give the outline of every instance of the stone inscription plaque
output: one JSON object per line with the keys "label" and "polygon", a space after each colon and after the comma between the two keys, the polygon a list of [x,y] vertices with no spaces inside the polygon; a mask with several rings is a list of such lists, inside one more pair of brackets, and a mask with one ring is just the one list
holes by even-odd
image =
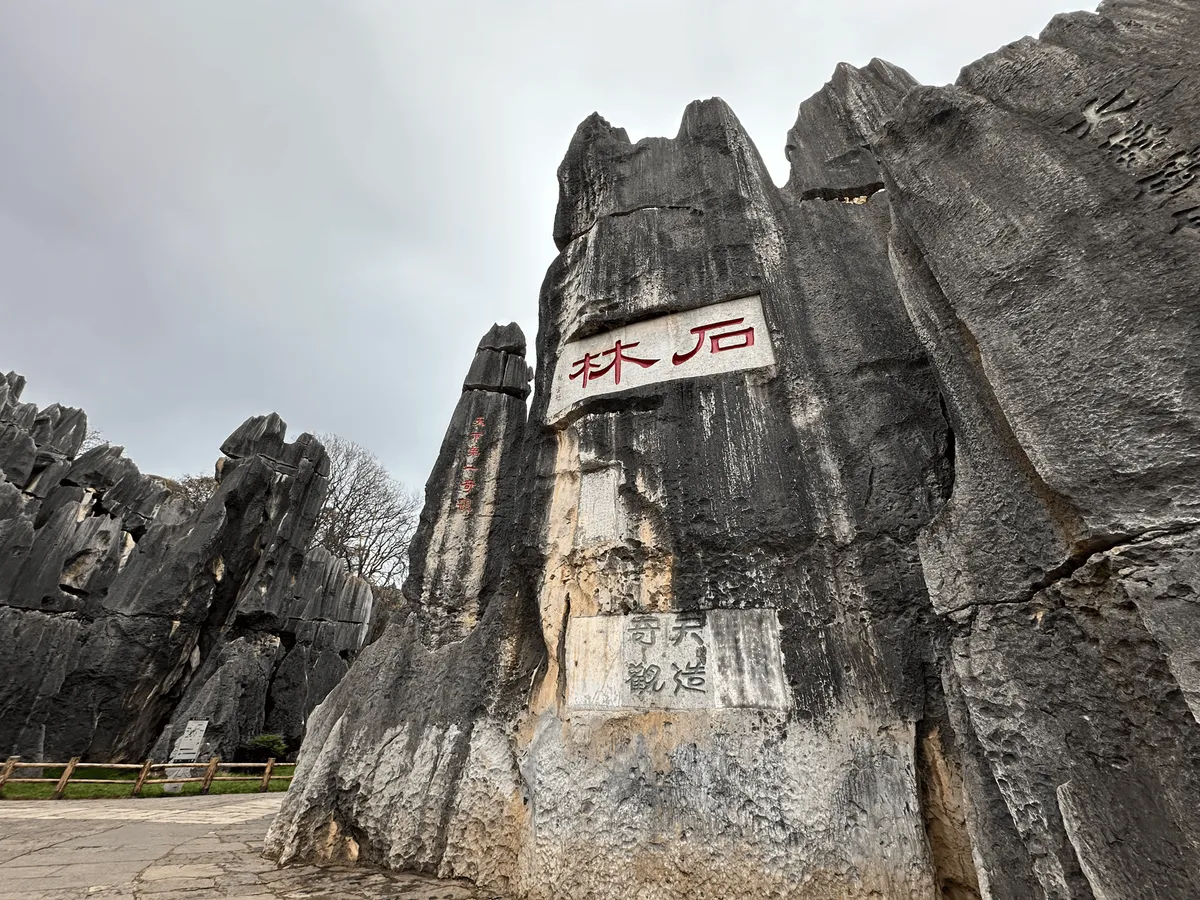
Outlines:
{"label": "stone inscription plaque", "polygon": [[756,295],[681,313],[666,315],[566,344],[557,361],[547,416],[552,422],[590,398],[610,394],[660,382],[767,367],[776,363],[762,308],[761,298]]}
{"label": "stone inscription plaque", "polygon": [[[184,730],[174,746],[169,761],[173,763],[195,762],[200,753],[209,720],[188,720]],[[191,767],[173,767],[166,769],[166,778],[191,778]],[[169,782],[162,785],[165,793],[177,794],[182,791],[183,782]]]}
{"label": "stone inscription plaque", "polygon": [[615,616],[573,617],[567,624],[567,706],[580,710],[761,708],[788,709],[791,699],[784,674],[777,616],[773,609],[717,610],[701,613],[662,613]]}
{"label": "stone inscription plaque", "polygon": [[201,749],[209,720],[188,720],[184,730],[174,746],[171,756],[170,762],[194,762],[198,757]]}

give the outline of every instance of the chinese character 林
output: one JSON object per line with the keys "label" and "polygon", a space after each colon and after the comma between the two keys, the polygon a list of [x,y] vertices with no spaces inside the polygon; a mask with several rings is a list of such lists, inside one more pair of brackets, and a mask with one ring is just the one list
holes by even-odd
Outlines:
{"label": "chinese character \u6797", "polygon": [[695,346],[688,352],[681,354],[677,353],[672,356],[672,365],[679,365],[690,359],[700,351],[707,335],[710,343],[710,352],[715,354],[724,351],[752,347],[755,342],[753,326],[712,334],[708,332],[743,324],[744,317],[691,328],[691,333],[697,336]]}
{"label": "chinese character \u6797", "polygon": [[[621,381],[622,362],[629,362],[645,368],[652,366],[660,360],[640,358],[627,355],[625,351],[638,346],[640,342],[634,342],[626,345],[619,339],[612,348],[597,355],[586,353],[582,359],[575,361],[572,365],[578,367],[568,376],[572,380],[582,377],[581,387],[586,388],[589,382],[603,376],[611,370],[614,375],[614,383],[619,385]],[[611,356],[612,360],[605,364],[599,362],[603,356]]]}

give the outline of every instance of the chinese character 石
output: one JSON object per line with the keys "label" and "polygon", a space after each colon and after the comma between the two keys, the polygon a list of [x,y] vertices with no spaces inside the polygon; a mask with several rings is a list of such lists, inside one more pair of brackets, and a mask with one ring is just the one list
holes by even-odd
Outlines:
{"label": "chinese character \u77f3", "polygon": [[745,321],[743,316],[736,319],[713,323],[692,328],[690,332],[697,336],[695,345],[689,352],[681,354],[677,353],[672,356],[673,365],[681,365],[701,350],[707,334],[710,342],[710,352],[715,354],[723,351],[751,347],[755,345],[754,326],[709,335],[708,332],[741,324]]}
{"label": "chinese character \u77f3", "polygon": [[703,645],[703,639],[700,633],[705,625],[697,614],[678,616],[669,631],[670,644],[677,647],[689,634],[694,641]]}
{"label": "chinese character \u77f3", "polygon": [[[612,370],[614,375],[614,383],[619,385],[621,381],[622,363],[629,362],[645,368],[652,366],[660,360],[640,358],[627,355],[625,351],[638,346],[640,342],[624,344],[619,339],[612,348],[597,355],[586,353],[583,358],[572,363],[577,369],[568,375],[571,380],[582,377],[581,387],[586,388],[589,382],[603,376]],[[603,356],[611,356],[612,360],[605,365],[600,361]]]}
{"label": "chinese character \u77f3", "polygon": [[672,662],[673,674],[673,679],[675,683],[674,693],[678,694],[680,690],[702,693],[706,692],[706,652],[702,647],[698,652],[697,661],[681,667]]}
{"label": "chinese character \u77f3", "polygon": [[648,646],[653,646],[656,641],[656,635],[661,626],[659,622],[650,616],[633,616],[630,621],[630,625],[627,634],[634,642]]}
{"label": "chinese character \u77f3", "polygon": [[660,680],[661,668],[657,665],[646,665],[642,663],[631,663],[628,667],[629,674],[625,682],[630,683],[631,692],[638,694],[661,691],[664,685]]}

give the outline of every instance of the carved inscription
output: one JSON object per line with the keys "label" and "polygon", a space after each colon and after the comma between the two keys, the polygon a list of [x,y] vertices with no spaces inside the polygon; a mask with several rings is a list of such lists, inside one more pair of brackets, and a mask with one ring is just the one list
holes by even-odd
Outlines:
{"label": "carved inscription", "polygon": [[718,303],[698,310],[663,316],[567,344],[558,358],[551,394],[549,417],[552,421],[589,398],[661,382],[766,367],[775,363],[759,296]]}
{"label": "carved inscription", "polygon": [[476,417],[473,421],[468,434],[466,453],[466,460],[463,465],[460,477],[456,506],[458,511],[466,515],[470,515],[472,508],[471,495],[477,487],[480,457],[480,444],[483,437],[486,423],[484,417]]}
{"label": "carved inscription", "polygon": [[785,708],[791,703],[783,673],[778,624],[774,610],[717,610],[705,612],[660,613],[571,618],[567,627],[567,705],[577,709],[706,709],[736,707]]}
{"label": "carved inscription", "polygon": [[[639,660],[628,663],[628,683],[632,694],[639,699],[647,699],[646,694],[657,693],[666,688],[676,695],[683,691],[707,694],[707,647],[705,643],[702,614],[694,613],[677,615],[667,633],[662,635],[662,624],[656,616],[647,615],[631,616],[624,637],[632,646],[623,654],[627,657],[642,656]],[[688,636],[697,646],[683,640]],[[669,675],[670,685],[665,679]]]}
{"label": "carved inscription", "polygon": [[1135,114],[1141,99],[1132,97],[1123,90],[1108,99],[1095,98],[1084,105],[1080,121],[1066,129],[1066,133],[1081,139],[1103,135],[1103,139],[1097,146],[1119,167],[1133,173],[1146,173],[1137,179],[1138,196],[1155,200],[1158,207],[1167,211],[1173,219],[1172,234],[1186,228],[1200,230],[1200,148],[1182,149],[1169,138],[1173,129],[1147,122]]}

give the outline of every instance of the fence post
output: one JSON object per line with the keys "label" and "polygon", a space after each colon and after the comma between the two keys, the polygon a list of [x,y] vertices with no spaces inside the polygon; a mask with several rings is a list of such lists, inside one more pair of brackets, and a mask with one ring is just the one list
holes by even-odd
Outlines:
{"label": "fence post", "polygon": [[200,793],[204,795],[208,793],[217,770],[219,762],[219,757],[213,756],[210,760],[207,767],[201,787]]}
{"label": "fence post", "polygon": [[140,771],[131,795],[133,797],[139,797],[145,781],[151,769],[152,761],[147,759]]}
{"label": "fence post", "polygon": [[269,758],[266,764],[259,792],[266,792],[269,790],[269,786],[271,775],[275,762],[275,758]]}
{"label": "fence post", "polygon": [[20,758],[19,756],[10,756],[0,770],[0,792],[2,792],[4,786],[8,779],[13,773]]}
{"label": "fence post", "polygon": [[57,784],[52,798],[58,800],[63,798],[66,787],[79,761],[79,757],[73,757],[67,764],[60,779]]}

